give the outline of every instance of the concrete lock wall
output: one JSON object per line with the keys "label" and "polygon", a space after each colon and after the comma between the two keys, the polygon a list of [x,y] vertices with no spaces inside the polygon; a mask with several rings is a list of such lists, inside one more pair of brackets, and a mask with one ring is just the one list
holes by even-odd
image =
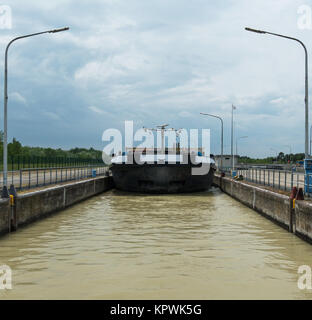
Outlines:
{"label": "concrete lock wall", "polygon": [[[0,234],[6,233],[13,229],[43,217],[56,211],[61,210],[78,202],[105,191],[112,189],[114,186],[112,177],[100,177],[49,188],[20,195],[15,200],[15,206],[11,207],[9,200],[0,200]],[[226,177],[222,178],[216,175],[213,183],[226,193],[244,204],[260,213],[304,239],[312,243],[312,202],[306,201],[296,201],[295,205],[295,209],[292,209],[292,203],[287,196],[283,195],[248,184],[240,181],[236,181]]]}
{"label": "concrete lock wall", "polygon": [[9,200],[0,200],[0,233],[6,233],[10,231],[10,225],[14,230],[19,226],[21,226],[43,217],[54,212],[61,210],[78,202],[113,188],[113,182],[112,177],[101,177],[48,188],[41,190],[18,195],[15,199],[12,213]]}
{"label": "concrete lock wall", "polygon": [[287,196],[252,185],[225,177],[221,178],[220,176],[215,175],[214,180],[214,184],[219,187],[223,191],[244,204],[262,214],[271,220],[277,223],[295,234],[306,241],[312,244],[312,201],[295,201],[295,208],[293,208],[293,203],[288,196]]}
{"label": "concrete lock wall", "polygon": [[312,203],[310,203],[306,201],[296,201],[295,208],[295,222],[294,231],[297,235],[311,243],[312,241]]}
{"label": "concrete lock wall", "polygon": [[26,224],[38,219],[39,218],[44,215],[64,208],[64,187],[57,187],[53,188],[49,188],[49,189],[36,192],[31,192],[17,197],[15,202],[16,204],[17,222],[17,226]]}
{"label": "concrete lock wall", "polygon": [[290,225],[291,217],[291,213],[290,202],[289,197],[267,190],[242,182],[230,179],[230,178],[215,176],[214,183],[222,189],[226,193],[230,195],[244,204],[269,218],[273,220],[285,228],[289,229]]}
{"label": "concrete lock wall", "polygon": [[9,232],[9,219],[11,211],[10,210],[10,204],[9,199],[4,200],[0,199],[0,234],[3,234]]}

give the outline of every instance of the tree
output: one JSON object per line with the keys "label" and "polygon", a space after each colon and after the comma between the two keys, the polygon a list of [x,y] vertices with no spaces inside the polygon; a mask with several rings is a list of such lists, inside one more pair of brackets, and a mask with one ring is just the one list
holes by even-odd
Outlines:
{"label": "tree", "polygon": [[8,155],[12,157],[13,156],[17,156],[21,155],[22,151],[22,146],[20,142],[15,139],[17,138],[13,138],[12,142],[8,144]]}
{"label": "tree", "polygon": [[57,151],[51,148],[46,148],[45,151],[45,156],[47,157],[51,157],[49,158],[53,157],[56,157],[57,152],[55,152]]}
{"label": "tree", "polygon": [[277,160],[283,162],[285,159],[285,154],[282,152],[281,151],[278,155]]}

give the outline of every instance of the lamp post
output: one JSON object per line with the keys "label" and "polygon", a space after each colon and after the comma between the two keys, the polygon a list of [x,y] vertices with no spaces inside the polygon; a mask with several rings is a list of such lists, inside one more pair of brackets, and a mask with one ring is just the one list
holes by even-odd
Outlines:
{"label": "lamp post", "polygon": [[238,140],[246,138],[248,138],[248,136],[241,136],[242,137],[238,137],[236,140],[236,154],[238,157]]}
{"label": "lamp post", "polygon": [[220,120],[221,122],[221,159],[220,164],[221,170],[222,172],[223,164],[223,129],[224,131],[223,126],[223,119],[219,116],[214,115],[206,113],[201,113],[199,114],[204,115],[216,118]]}
{"label": "lamp post", "polygon": [[305,159],[309,159],[309,150],[308,146],[309,136],[309,131],[308,110],[308,56],[306,47],[302,41],[298,39],[291,37],[283,35],[265,31],[261,30],[258,30],[246,27],[245,30],[248,31],[257,33],[262,34],[267,34],[284,38],[288,39],[293,40],[301,44],[304,50],[305,54]]}
{"label": "lamp post", "polygon": [[290,155],[292,153],[292,149],[290,145],[285,145],[283,146],[289,148]]}
{"label": "lamp post", "polygon": [[7,104],[8,100],[7,85],[8,79],[7,81],[8,75],[8,50],[12,43],[20,39],[22,39],[47,33],[56,33],[69,30],[69,27],[63,27],[65,28],[54,29],[50,30],[26,35],[17,37],[10,41],[7,46],[5,52],[4,78],[4,124],[3,147],[3,180],[2,197],[5,198],[9,197],[7,186],[7,175],[8,171],[7,162]]}
{"label": "lamp post", "polygon": [[310,127],[310,156],[312,153],[312,124]]}
{"label": "lamp post", "polygon": [[269,149],[275,152],[276,152],[276,160],[278,163],[278,154],[279,152],[275,149],[273,148],[271,148]]}
{"label": "lamp post", "polygon": [[283,146],[289,148],[289,160],[291,160],[291,158],[292,150],[291,145],[285,145]]}
{"label": "lamp post", "polygon": [[234,158],[233,145],[234,139],[234,110],[236,110],[236,108],[232,103],[232,110],[231,127],[231,148],[232,164],[232,170],[234,170],[234,163],[235,165]]}

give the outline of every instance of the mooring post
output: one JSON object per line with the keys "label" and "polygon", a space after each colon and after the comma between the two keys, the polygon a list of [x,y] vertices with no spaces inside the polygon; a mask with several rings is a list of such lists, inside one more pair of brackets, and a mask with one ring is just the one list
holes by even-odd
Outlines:
{"label": "mooring post", "polygon": [[17,194],[14,185],[12,184],[9,189],[10,197],[10,208],[9,227],[9,232],[14,231],[16,231],[18,226],[17,212],[16,209],[16,202]]}

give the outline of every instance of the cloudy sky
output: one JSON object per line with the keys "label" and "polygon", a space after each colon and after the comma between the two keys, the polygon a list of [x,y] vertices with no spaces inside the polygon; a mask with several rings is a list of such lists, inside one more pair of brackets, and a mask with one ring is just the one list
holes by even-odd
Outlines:
{"label": "cloudy sky", "polygon": [[[275,150],[289,152],[289,144],[294,152],[304,152],[304,50],[296,42],[275,37],[246,32],[243,27],[248,26],[297,37],[305,42],[310,53],[312,48],[312,29],[298,29],[298,20],[301,16],[297,9],[302,5],[312,5],[312,0],[222,0],[218,1],[202,0],[72,0],[36,1],[8,0],[1,4],[10,6],[12,13],[12,29],[0,29],[0,52],[4,52],[7,42],[16,36],[69,25],[70,31],[39,36],[13,43],[9,53],[9,138],[16,137],[25,145],[69,148],[77,146],[103,148],[102,133],[106,128],[123,129],[124,120],[134,120],[135,128],[152,127],[165,122],[176,128],[211,128],[212,152],[219,153],[220,125],[217,120],[200,116],[200,112],[214,113],[225,118],[225,151],[230,153],[230,124],[232,103],[238,107],[235,113],[235,136],[249,136],[239,142],[239,152],[251,156],[275,155]],[[0,73],[0,91],[3,87],[3,73]],[[0,58],[0,70],[3,70],[3,58]],[[0,114],[1,128],[3,120],[1,110]],[[0,96],[1,106],[4,99]]]}

